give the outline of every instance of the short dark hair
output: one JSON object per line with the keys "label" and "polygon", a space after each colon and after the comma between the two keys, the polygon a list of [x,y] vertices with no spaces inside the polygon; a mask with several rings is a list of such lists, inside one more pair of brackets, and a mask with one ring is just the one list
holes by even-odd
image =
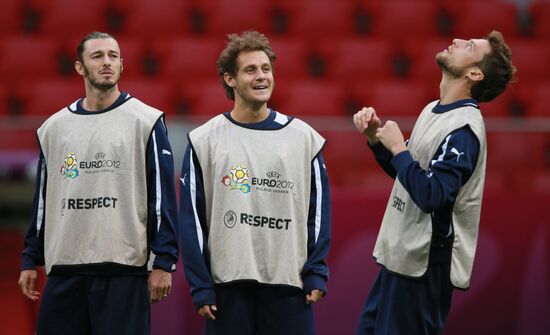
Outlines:
{"label": "short dark hair", "polygon": [[245,51],[264,51],[268,57],[272,66],[276,58],[276,56],[266,36],[256,31],[246,31],[240,34],[242,35],[232,34],[227,35],[228,39],[226,47],[221,53],[216,63],[219,75],[227,96],[230,100],[235,100],[234,89],[226,84],[224,78],[224,73],[228,73],[233,76],[236,76],[237,70],[236,60],[240,52]]}
{"label": "short dark hair", "polygon": [[497,31],[493,31],[486,37],[491,47],[491,52],[485,55],[481,61],[477,63],[484,75],[484,79],[471,87],[471,96],[479,102],[487,102],[492,100],[504,92],[510,82],[516,81],[514,76],[516,69],[512,63],[512,52],[505,42],[502,34]]}
{"label": "short dark hair", "polygon": [[113,36],[107,33],[103,32],[94,31],[82,38],[77,48],[77,57],[78,61],[83,62],[83,53],[85,48],[84,47],[85,43],[89,40],[96,39],[106,39],[110,38],[116,40]]}

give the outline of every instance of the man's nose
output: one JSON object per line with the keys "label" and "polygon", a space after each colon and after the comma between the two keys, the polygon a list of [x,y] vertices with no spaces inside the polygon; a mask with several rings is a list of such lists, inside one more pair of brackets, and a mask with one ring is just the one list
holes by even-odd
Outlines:
{"label": "man's nose", "polygon": [[462,43],[463,42],[465,41],[462,39],[455,39],[457,38],[453,39],[453,45],[458,45]]}
{"label": "man's nose", "polygon": [[103,57],[103,66],[111,67],[109,66],[111,66],[111,60],[109,56],[107,55]]}

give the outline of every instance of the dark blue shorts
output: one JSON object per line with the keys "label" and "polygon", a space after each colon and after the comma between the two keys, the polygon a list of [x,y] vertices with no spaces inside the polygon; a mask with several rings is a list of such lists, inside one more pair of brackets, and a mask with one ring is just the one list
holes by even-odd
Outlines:
{"label": "dark blue shorts", "polygon": [[313,307],[305,303],[305,296],[303,290],[293,287],[264,285],[253,282],[242,282],[215,286],[217,312],[215,312],[216,321],[206,321],[206,335],[282,335],[311,335],[315,334],[314,327]]}
{"label": "dark blue shorts", "polygon": [[404,334],[409,335],[432,334],[439,334],[447,318],[451,305],[452,286],[450,280],[450,264],[429,265],[426,275],[420,278],[408,278],[391,273],[383,267],[371,289],[364,305],[356,334],[361,335],[372,334],[397,335]]}
{"label": "dark blue shorts", "polygon": [[41,303],[37,327],[37,335],[61,334],[66,335],[108,334],[125,335],[146,335],[150,333],[150,310],[149,293],[146,276],[48,276]]}

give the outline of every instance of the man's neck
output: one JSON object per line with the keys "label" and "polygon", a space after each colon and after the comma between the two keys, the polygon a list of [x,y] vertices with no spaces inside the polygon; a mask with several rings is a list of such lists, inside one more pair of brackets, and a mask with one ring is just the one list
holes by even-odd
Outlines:
{"label": "man's neck", "polygon": [[269,112],[266,103],[263,104],[257,107],[249,104],[244,104],[236,102],[234,108],[230,113],[232,118],[236,121],[242,123],[255,123],[263,121],[269,116]]}
{"label": "man's neck", "polygon": [[90,111],[98,111],[106,109],[110,106],[117,100],[121,93],[116,86],[106,91],[102,91],[94,88],[86,89],[86,96],[82,102],[82,106],[85,110]]}
{"label": "man's neck", "polygon": [[447,104],[452,103],[459,100],[467,99],[471,99],[470,86],[461,78],[451,78],[448,76],[444,75],[440,84],[440,104]]}

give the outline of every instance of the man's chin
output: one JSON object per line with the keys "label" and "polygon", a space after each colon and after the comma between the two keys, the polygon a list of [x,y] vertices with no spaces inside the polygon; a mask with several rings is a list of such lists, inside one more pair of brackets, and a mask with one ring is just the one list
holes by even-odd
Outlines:
{"label": "man's chin", "polygon": [[117,82],[109,81],[105,81],[107,82],[93,83],[92,82],[92,86],[102,91],[107,91],[111,89],[117,85]]}

